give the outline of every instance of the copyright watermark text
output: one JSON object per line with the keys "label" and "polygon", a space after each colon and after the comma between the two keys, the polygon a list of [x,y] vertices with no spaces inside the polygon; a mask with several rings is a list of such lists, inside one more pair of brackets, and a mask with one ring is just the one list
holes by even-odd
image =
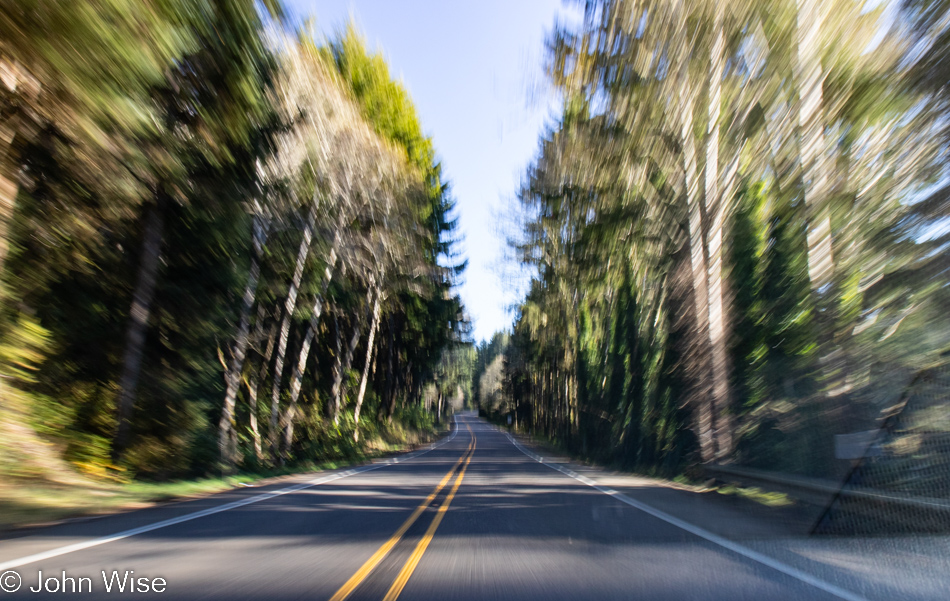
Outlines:
{"label": "copyright watermark text", "polygon": [[21,590],[32,593],[89,593],[96,591],[111,593],[164,593],[167,587],[166,579],[159,577],[136,576],[134,570],[103,570],[97,576],[73,576],[62,570],[60,574],[51,575],[39,570],[27,583],[18,571],[8,570],[0,574],[0,592],[11,593]]}

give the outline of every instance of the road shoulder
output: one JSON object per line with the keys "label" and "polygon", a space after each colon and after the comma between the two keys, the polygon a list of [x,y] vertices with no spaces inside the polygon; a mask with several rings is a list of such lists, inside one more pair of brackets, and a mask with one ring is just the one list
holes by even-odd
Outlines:
{"label": "road shoulder", "polygon": [[806,512],[787,507],[767,507],[743,498],[654,478],[601,469],[572,460],[562,453],[539,444],[525,436],[511,435],[527,451],[540,457],[544,463],[598,488],[616,491],[637,502],[775,561],[779,563],[867,599],[943,600],[950,589],[950,536],[831,537],[809,535],[811,523]]}

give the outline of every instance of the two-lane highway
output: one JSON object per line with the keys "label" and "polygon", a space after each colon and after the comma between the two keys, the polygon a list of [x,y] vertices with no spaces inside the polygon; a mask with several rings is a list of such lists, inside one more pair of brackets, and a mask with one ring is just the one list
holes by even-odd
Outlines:
{"label": "two-lane highway", "polygon": [[476,446],[476,438],[470,426],[466,424],[466,429],[471,435],[471,441],[465,452],[446,474],[439,483],[398,529],[356,572],[332,597],[330,601],[343,601],[351,595],[368,579],[372,576],[374,571],[400,543],[409,530],[423,513],[432,506],[448,483],[454,478],[454,483],[441,502],[427,529],[404,564],[384,597],[384,601],[394,601],[398,598],[429,545],[460,487]]}
{"label": "two-lane highway", "polygon": [[[284,599],[347,600],[617,599],[756,599],[862,599],[829,583],[818,581],[704,533],[624,502],[620,495],[551,468],[517,446],[510,437],[469,413],[458,416],[453,434],[430,449],[390,461],[264,489],[250,489],[97,520],[41,529],[0,541],[0,573],[15,571],[23,583],[18,592],[0,596],[15,599],[61,596],[79,585],[86,599],[149,595],[174,598],[279,601]],[[150,593],[129,593],[129,583]],[[128,571],[124,593],[117,590]]]}

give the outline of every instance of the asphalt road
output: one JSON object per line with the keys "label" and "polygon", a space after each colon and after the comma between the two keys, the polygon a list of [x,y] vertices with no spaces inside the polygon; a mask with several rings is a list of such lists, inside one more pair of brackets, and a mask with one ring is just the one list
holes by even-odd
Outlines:
{"label": "asphalt road", "polygon": [[[454,433],[433,447],[398,459],[265,488],[249,488],[186,503],[178,503],[106,518],[34,530],[0,541],[0,586],[13,587],[18,574],[22,585],[17,593],[0,593],[0,599],[61,598],[80,585],[85,599],[128,597],[278,601],[286,599],[349,600],[477,600],[500,599],[551,600],[608,599],[705,600],[862,599],[855,594],[667,516],[609,489],[596,487],[583,476],[560,472],[520,449],[507,435],[470,414],[459,415]],[[102,572],[123,574],[128,570],[138,592],[106,590]],[[38,593],[38,572],[46,582]]]}

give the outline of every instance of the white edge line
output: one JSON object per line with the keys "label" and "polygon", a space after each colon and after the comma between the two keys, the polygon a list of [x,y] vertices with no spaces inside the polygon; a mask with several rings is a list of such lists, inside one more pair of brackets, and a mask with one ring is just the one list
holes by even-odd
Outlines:
{"label": "white edge line", "polygon": [[577,474],[558,465],[545,462],[543,458],[523,447],[508,432],[506,434],[513,445],[528,457],[624,503],[703,539],[784,574],[847,601],[870,601],[864,597],[819,579],[803,571],[710,532],[629,497],[613,489],[599,485],[589,478]]}
{"label": "white edge line", "polygon": [[405,456],[366,466],[351,469],[315,479],[275,491],[264,493],[222,505],[187,514],[94,539],[61,547],[0,563],[0,572],[10,569],[117,541],[145,533],[256,503],[301,490],[398,463],[418,457],[450,442],[458,432],[457,421],[453,415],[454,430],[450,436],[423,449]]}

